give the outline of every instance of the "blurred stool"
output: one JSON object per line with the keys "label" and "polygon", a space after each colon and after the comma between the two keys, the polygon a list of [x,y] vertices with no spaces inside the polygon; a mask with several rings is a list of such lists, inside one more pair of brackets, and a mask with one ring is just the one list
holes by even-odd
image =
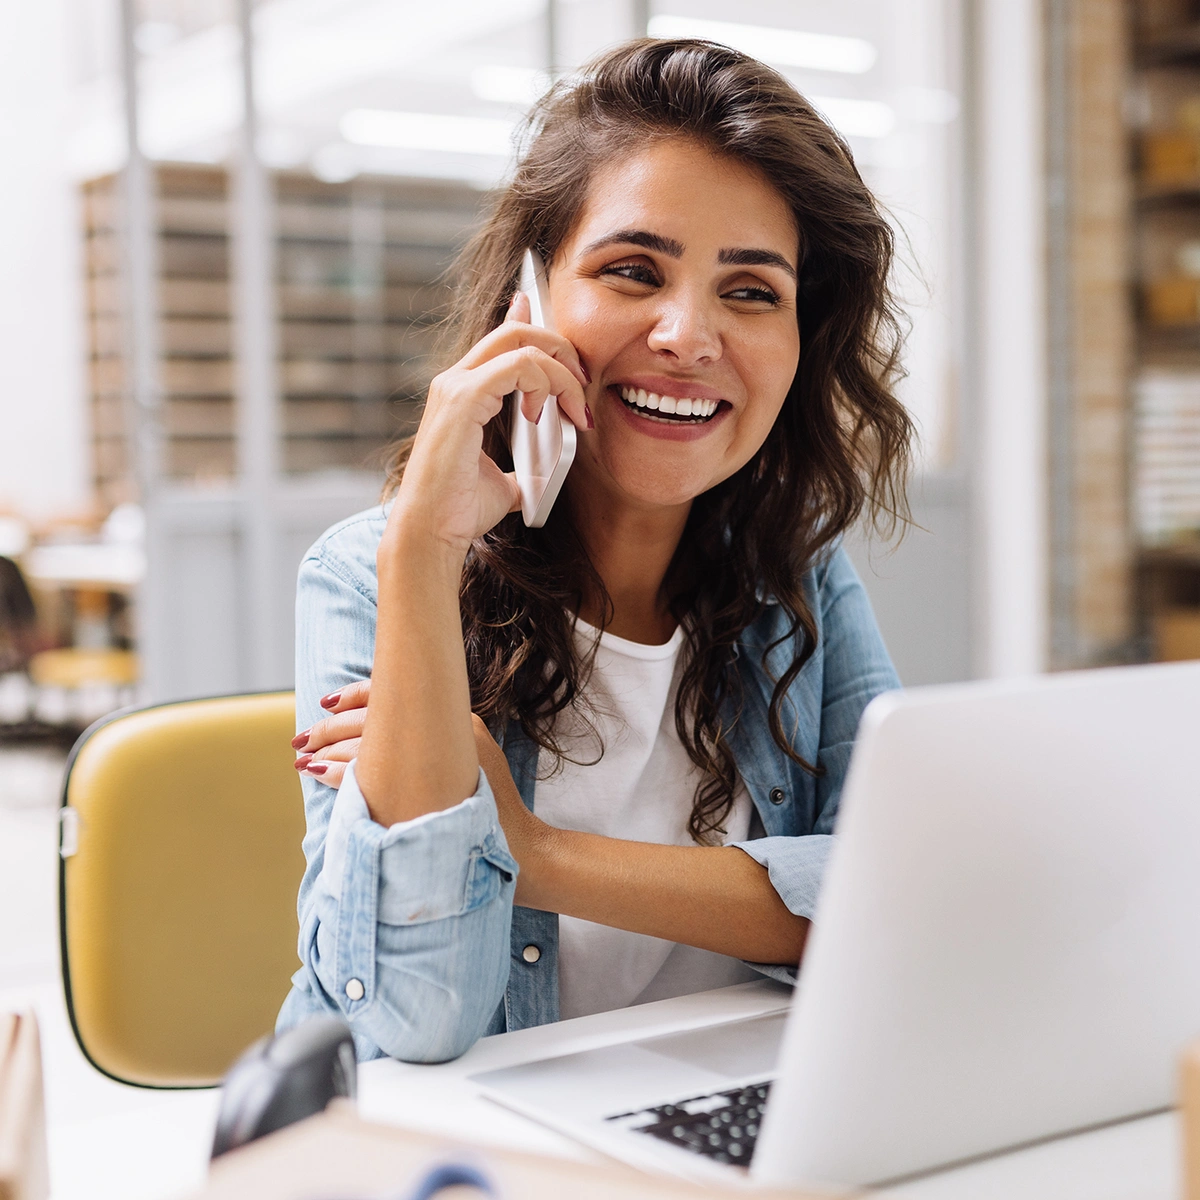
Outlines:
{"label": "blurred stool", "polygon": [[53,723],[63,723],[73,716],[85,723],[92,718],[119,707],[133,703],[141,668],[135,651],[121,649],[69,647],[38,652],[29,659],[28,672],[35,688],[35,709],[42,718]]}

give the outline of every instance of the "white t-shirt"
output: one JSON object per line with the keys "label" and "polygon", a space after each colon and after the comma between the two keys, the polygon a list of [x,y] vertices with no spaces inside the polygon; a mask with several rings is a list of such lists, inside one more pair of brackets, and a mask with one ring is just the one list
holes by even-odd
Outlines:
{"label": "white t-shirt", "polygon": [[[575,762],[565,762],[560,771],[545,779],[546,755],[540,756],[534,807],[537,816],[555,827],[659,844],[694,845],[687,826],[700,773],[679,740],[674,721],[675,697],[681,665],[682,628],[667,643],[657,646],[635,643],[604,632],[601,637],[587,691],[594,710],[585,719],[569,708],[560,715],[555,733],[560,745]],[[718,954],[562,915],[559,940],[560,1017],[564,1019],[746,981],[757,977],[744,963]],[[725,823],[727,843],[747,839],[752,805],[741,787]],[[597,630],[578,620],[575,635],[581,654],[589,653]]]}

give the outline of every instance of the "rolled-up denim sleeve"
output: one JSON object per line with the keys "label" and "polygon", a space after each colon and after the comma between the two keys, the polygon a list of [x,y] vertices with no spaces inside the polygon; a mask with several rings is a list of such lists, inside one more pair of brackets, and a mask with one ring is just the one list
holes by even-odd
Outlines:
{"label": "rolled-up denim sleeve", "polygon": [[790,912],[811,920],[816,909],[818,895],[833,842],[832,835],[815,835],[765,837],[733,844],[767,869],[770,882]]}
{"label": "rolled-up denim sleeve", "polygon": [[347,1017],[353,1029],[389,1055],[408,1061],[433,1062],[458,1057],[480,1036],[501,999],[507,979],[509,928],[517,867],[505,843],[492,794],[481,770],[477,791],[457,806],[385,828],[371,819],[350,765],[335,801],[326,839],[324,864],[315,884],[300,942],[306,965],[321,993]]}
{"label": "rolled-up denim sleeve", "polygon": [[[509,968],[509,944],[516,865],[508,851],[490,790],[482,772],[475,793],[450,809],[386,828],[371,819],[351,766],[337,792],[314,779],[303,779],[307,831],[303,847],[307,865],[298,896],[300,967],[276,1025],[282,1030],[317,1012],[341,1012],[351,1025],[360,1059],[386,1055],[409,1061],[443,1061],[465,1052],[487,1029],[502,999]],[[374,556],[385,518],[377,509],[334,528],[305,556],[297,584],[296,725],[303,730],[325,715],[319,698],[371,673],[377,609]]]}
{"label": "rolled-up denim sleeve", "polygon": [[822,771],[815,780],[816,808],[812,829],[798,836],[769,836],[735,844],[767,869],[770,881],[790,912],[812,920],[830,853],[841,794],[859,722],[866,707],[877,695],[900,686],[865,590],[845,550],[838,549],[818,579],[816,598],[820,614],[822,668],[820,702],[820,728],[817,761]]}

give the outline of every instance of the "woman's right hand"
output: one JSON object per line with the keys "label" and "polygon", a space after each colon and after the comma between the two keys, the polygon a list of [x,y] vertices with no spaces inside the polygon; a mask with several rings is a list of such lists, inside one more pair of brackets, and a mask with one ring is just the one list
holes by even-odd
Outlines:
{"label": "woman's right hand", "polygon": [[432,381],[422,419],[385,534],[384,547],[397,529],[422,530],[464,555],[472,542],[496,524],[505,514],[519,508],[520,498],[513,474],[505,474],[483,451],[483,427],[501,411],[507,394],[520,391],[522,410],[530,420],[537,419],[548,396],[555,395],[566,417],[581,429],[590,423],[584,392],[589,379],[573,346],[561,334],[529,324],[529,299],[520,292],[514,298],[505,322],[475,345],[467,355]]}

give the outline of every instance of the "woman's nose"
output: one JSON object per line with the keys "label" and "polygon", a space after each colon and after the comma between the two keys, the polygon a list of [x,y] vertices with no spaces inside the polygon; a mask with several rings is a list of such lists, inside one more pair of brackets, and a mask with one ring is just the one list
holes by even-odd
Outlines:
{"label": "woman's nose", "polygon": [[649,348],[657,353],[667,354],[684,366],[720,359],[722,351],[722,341],[717,314],[711,313],[702,301],[680,296],[662,309],[647,339]]}

